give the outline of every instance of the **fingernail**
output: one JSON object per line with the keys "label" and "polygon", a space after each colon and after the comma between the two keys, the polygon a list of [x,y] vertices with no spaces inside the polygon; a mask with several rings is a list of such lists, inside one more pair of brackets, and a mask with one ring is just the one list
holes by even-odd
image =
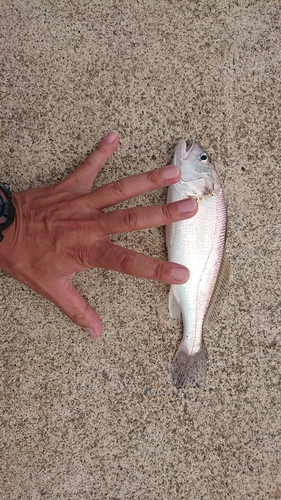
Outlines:
{"label": "fingernail", "polygon": [[92,328],[86,328],[85,330],[93,337],[97,337],[96,333],[95,332]]}
{"label": "fingernail", "polygon": [[118,136],[118,134],[114,131],[111,132],[106,136],[104,140],[109,143],[113,143],[116,139]]}
{"label": "fingernail", "polygon": [[172,165],[165,168],[163,173],[164,177],[168,180],[171,180],[176,178],[179,177],[179,172],[180,174],[179,168],[173,165]]}
{"label": "fingernail", "polygon": [[172,276],[176,281],[181,282],[185,282],[188,280],[189,276],[189,271],[186,269],[181,267],[176,267],[172,273]]}
{"label": "fingernail", "polygon": [[195,199],[191,198],[187,199],[180,203],[179,207],[181,211],[186,213],[187,212],[193,212],[197,207],[197,203]]}

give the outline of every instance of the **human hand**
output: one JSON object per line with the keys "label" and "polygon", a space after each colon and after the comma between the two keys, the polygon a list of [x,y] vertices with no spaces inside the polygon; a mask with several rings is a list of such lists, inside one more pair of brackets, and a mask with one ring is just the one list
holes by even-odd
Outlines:
{"label": "human hand", "polygon": [[76,273],[85,269],[101,267],[140,277],[148,278],[168,283],[180,284],[188,280],[189,272],[184,266],[143,255],[114,244],[109,239],[110,234],[159,226],[192,217],[197,212],[197,202],[191,199],[160,206],[147,206],[103,212],[106,208],[151,190],[164,187],[180,181],[180,170],[174,166],[168,166],[122,179],[92,190],[92,186],[97,174],[117,147],[119,140],[118,135],[112,132],[102,140],[95,151],[77,167],[75,171],[65,179],[51,186],[27,190],[13,194],[13,203],[15,207],[15,220],[4,232],[4,238],[0,245],[0,267],[7,273],[53,302],[75,323],[86,329],[94,337],[101,336],[102,324],[97,312],[90,307],[73,286],[72,280]]}

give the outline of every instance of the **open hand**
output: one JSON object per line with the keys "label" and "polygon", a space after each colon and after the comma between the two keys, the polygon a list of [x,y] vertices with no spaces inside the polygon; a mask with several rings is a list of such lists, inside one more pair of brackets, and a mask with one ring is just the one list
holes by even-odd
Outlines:
{"label": "open hand", "polygon": [[85,269],[101,267],[140,277],[171,283],[179,284],[188,280],[189,272],[184,266],[143,255],[114,244],[109,239],[110,234],[130,231],[164,225],[191,217],[197,212],[197,202],[191,199],[160,206],[147,206],[103,212],[106,208],[149,191],[176,183],[180,178],[180,170],[172,165],[122,179],[92,190],[93,183],[100,170],[117,147],[119,140],[117,133],[111,132],[100,143],[95,151],[79,165],[75,171],[65,179],[51,186],[27,190],[13,194],[13,202],[16,210],[15,220],[4,232],[4,238],[0,245],[0,267],[20,282],[24,283],[54,303],[75,323],[86,329],[94,337],[100,336],[102,331],[102,323],[97,313],[87,304],[74,287],[72,281],[76,273]]}

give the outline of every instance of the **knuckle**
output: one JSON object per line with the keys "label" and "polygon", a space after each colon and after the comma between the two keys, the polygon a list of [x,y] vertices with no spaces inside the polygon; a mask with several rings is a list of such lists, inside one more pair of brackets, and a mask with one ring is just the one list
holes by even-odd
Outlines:
{"label": "knuckle", "polygon": [[108,149],[103,142],[101,143],[97,146],[96,150],[100,152],[102,155],[107,156],[108,152]]}
{"label": "knuckle", "polygon": [[70,315],[70,319],[76,324],[82,327],[86,326],[85,317],[86,310],[88,306],[85,303],[84,310],[82,308],[81,310],[74,313],[75,314]]}
{"label": "knuckle", "polygon": [[68,222],[68,226],[69,230],[77,232],[81,232],[79,231],[83,230],[84,225],[82,221],[79,219],[73,219],[69,221]]}
{"label": "knuckle", "polygon": [[125,209],[120,211],[120,222],[122,227],[126,230],[132,230],[136,229],[138,220],[138,214],[135,208],[130,208],[132,209]]}
{"label": "knuckle", "polygon": [[90,168],[92,168],[93,164],[92,166],[92,162],[88,156],[87,158],[86,158],[82,161],[81,166],[87,169]]}
{"label": "knuckle", "polygon": [[117,194],[118,196],[122,196],[122,197],[126,196],[125,188],[124,183],[122,180],[119,180],[112,182],[109,186],[113,194]]}
{"label": "knuckle", "polygon": [[147,178],[150,183],[150,184],[155,185],[157,185],[158,177],[157,173],[159,173],[155,170],[147,172]]}
{"label": "knuckle", "polygon": [[84,246],[76,246],[72,251],[73,259],[78,265],[85,269],[86,268],[91,267],[89,263],[89,258],[87,250]]}
{"label": "knuckle", "polygon": [[157,262],[154,268],[153,273],[153,279],[157,280],[158,281],[163,281],[164,277],[166,273],[166,269],[165,264],[164,262]]}
{"label": "knuckle", "polygon": [[172,216],[172,212],[171,207],[170,205],[162,205],[162,214],[165,221],[166,221],[170,220]]}
{"label": "knuckle", "polygon": [[125,274],[131,274],[134,266],[134,259],[133,255],[129,254],[130,253],[126,253],[122,255],[120,259],[120,272],[124,273]]}

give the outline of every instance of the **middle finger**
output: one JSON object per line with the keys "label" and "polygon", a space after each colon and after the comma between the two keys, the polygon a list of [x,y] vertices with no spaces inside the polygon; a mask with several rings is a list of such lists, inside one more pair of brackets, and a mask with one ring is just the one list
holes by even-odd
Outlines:
{"label": "middle finger", "polygon": [[192,217],[197,211],[198,206],[196,200],[190,198],[165,205],[136,207],[117,210],[100,214],[98,221],[99,229],[103,235],[107,235],[143,229],[160,226],[183,220]]}

